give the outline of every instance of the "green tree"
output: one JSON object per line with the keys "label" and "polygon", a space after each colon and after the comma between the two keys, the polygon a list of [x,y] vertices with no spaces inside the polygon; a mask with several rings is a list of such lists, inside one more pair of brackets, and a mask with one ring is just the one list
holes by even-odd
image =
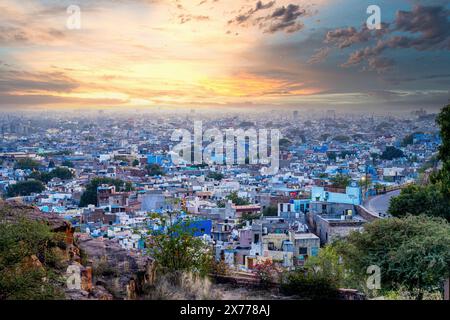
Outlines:
{"label": "green tree", "polygon": [[309,257],[305,264],[305,268],[309,271],[319,275],[324,278],[332,279],[336,285],[343,285],[345,274],[344,264],[340,260],[339,255],[335,249],[332,245],[327,245],[319,251],[318,255]]}
{"label": "green tree", "polygon": [[138,159],[134,159],[132,163],[133,168],[134,167],[139,166],[140,163]]}
{"label": "green tree", "polygon": [[279,145],[280,149],[283,149],[284,150],[288,148],[292,145],[292,141],[286,138],[281,138],[279,141]]}
{"label": "green tree", "polygon": [[50,172],[52,178],[56,177],[62,180],[68,180],[72,179],[74,175],[73,174],[71,170],[63,167],[58,167],[56,168]]}
{"label": "green tree", "polygon": [[334,161],[338,160],[337,159],[337,155],[336,152],[332,151],[334,152],[327,152],[327,156],[329,160]]}
{"label": "green tree", "polygon": [[162,167],[160,165],[156,164],[151,164],[146,166],[146,169],[149,176],[160,176],[164,175],[164,171]]}
{"label": "green tree", "polygon": [[40,181],[34,180],[29,180],[27,181],[18,182],[15,184],[8,186],[7,197],[26,196],[30,195],[33,193],[40,193],[44,191],[45,190],[45,186]]}
{"label": "green tree", "polygon": [[[46,224],[39,222],[22,219],[17,222],[13,223],[0,222],[0,300],[37,300],[60,299],[64,297],[61,289],[60,282],[54,271],[56,260],[54,253],[52,249],[55,245],[57,239]],[[33,262],[32,257],[38,259]]]}
{"label": "green tree", "polygon": [[34,171],[26,178],[31,179],[38,180],[44,183],[45,184],[47,184],[53,177],[51,173],[38,171]]}
{"label": "green tree", "polygon": [[251,203],[247,200],[247,199],[239,197],[237,192],[233,192],[226,196],[227,201],[228,200],[230,200],[236,205],[247,205]]}
{"label": "green tree", "polygon": [[263,216],[277,216],[278,214],[278,208],[275,206],[269,206],[265,208],[264,208],[263,212]]}
{"label": "green tree", "polygon": [[413,144],[414,140],[414,134],[410,134],[406,136],[405,136],[403,140],[402,141],[402,146],[405,147],[409,145]]}
{"label": "green tree", "polygon": [[168,226],[166,233],[155,234],[151,235],[147,243],[148,250],[149,255],[154,259],[157,264],[158,269],[163,273],[191,272],[206,276],[211,271],[212,261],[212,255],[209,247],[202,239],[193,236],[194,231],[188,227],[190,222],[188,221],[183,224],[179,223]]}
{"label": "green tree", "polygon": [[70,168],[74,168],[74,163],[68,160],[64,160],[61,165],[62,166]]}
{"label": "green tree", "polygon": [[351,178],[347,175],[341,174],[337,174],[337,175],[331,178],[330,180],[333,186],[333,187],[340,188],[346,188],[349,184],[351,180]]}
{"label": "green tree", "polygon": [[381,155],[380,158],[384,160],[392,160],[398,158],[404,157],[404,155],[403,151],[392,146],[388,146],[385,150]]}
{"label": "green tree", "polygon": [[337,284],[334,279],[326,277],[319,273],[309,272],[303,269],[292,271],[284,274],[282,278],[280,290],[283,294],[290,295],[294,295],[301,299],[310,300],[337,300],[339,297],[339,292]]}
{"label": "green tree", "polygon": [[97,202],[97,190],[99,186],[104,184],[107,185],[114,185],[118,191],[129,191],[133,190],[132,183],[123,181],[119,179],[105,178],[96,177],[92,179],[86,187],[86,189],[81,196],[80,201],[79,207],[85,207],[91,204],[96,206]]}
{"label": "green tree", "polygon": [[222,180],[224,177],[225,176],[221,173],[217,172],[209,172],[207,176],[207,178],[212,179],[218,181]]}
{"label": "green tree", "polygon": [[415,215],[425,214],[430,216],[441,217],[450,221],[450,199],[444,195],[439,185],[433,184],[424,186],[412,185],[407,187],[402,190],[399,196],[391,198],[388,213],[396,217],[402,217],[408,214]]}
{"label": "green tree", "polygon": [[16,162],[14,166],[14,169],[20,169],[24,170],[28,169],[30,170],[34,170],[38,169],[41,165],[40,163],[34,160],[29,158],[24,158],[26,159],[21,159]]}
{"label": "green tree", "polygon": [[334,141],[342,143],[346,143],[350,141],[351,140],[350,137],[349,137],[345,135],[338,135],[333,138]]}
{"label": "green tree", "polygon": [[338,253],[342,257],[346,269],[351,271],[360,284],[360,289],[364,289],[364,284],[367,277],[367,267],[375,265],[381,268],[381,290],[394,290],[399,286],[404,286],[412,292],[417,292],[416,298],[421,299],[423,292],[428,291],[439,290],[443,282],[450,274],[450,225],[446,220],[424,216],[409,216],[402,218],[380,219],[365,225],[363,232],[353,232],[346,239],[338,241],[334,245]]}
{"label": "green tree", "polygon": [[442,191],[447,197],[450,197],[450,104],[443,108],[437,118],[437,123],[440,127],[440,134],[442,141],[439,151],[439,159],[443,165],[441,170],[436,174],[431,179],[433,183],[439,182],[441,183]]}
{"label": "green tree", "polygon": [[46,184],[52,179],[56,177],[62,180],[69,180],[73,178],[74,176],[71,170],[63,167],[58,167],[49,172],[33,171],[28,177],[29,179],[33,179],[38,180]]}

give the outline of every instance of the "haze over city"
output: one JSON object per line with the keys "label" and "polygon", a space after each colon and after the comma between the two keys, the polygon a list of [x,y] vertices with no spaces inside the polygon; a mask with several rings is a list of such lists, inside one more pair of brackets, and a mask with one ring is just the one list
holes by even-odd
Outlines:
{"label": "haze over city", "polygon": [[[151,318],[157,310],[169,319],[262,317],[280,319],[283,312],[310,320],[327,315],[382,317],[389,312],[385,306],[399,306],[415,314],[415,307],[448,307],[450,290],[450,1],[446,0],[123,0],[32,0],[26,1],[0,0],[0,309],[5,310],[3,300],[21,300],[9,305],[17,317],[23,309],[42,315],[97,317],[85,304],[58,304],[63,310],[28,307],[22,300],[111,300],[108,304],[88,304],[104,319],[107,312],[129,318],[136,312]],[[369,300],[411,300],[406,304],[370,304]],[[432,304],[413,304],[412,300],[437,300]]]}

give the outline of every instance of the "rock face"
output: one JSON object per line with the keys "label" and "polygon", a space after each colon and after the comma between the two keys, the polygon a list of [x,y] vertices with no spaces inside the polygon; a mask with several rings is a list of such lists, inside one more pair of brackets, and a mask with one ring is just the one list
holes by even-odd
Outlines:
{"label": "rock face", "polygon": [[[57,233],[59,238],[64,240],[51,249],[59,258],[59,262],[60,269],[53,271],[63,279],[67,279],[68,275],[60,271],[75,266],[80,270],[80,289],[68,289],[63,282],[61,289],[65,294],[67,299],[111,299],[114,297],[101,286],[93,286],[92,281],[92,268],[81,265],[80,250],[74,242],[74,229],[69,222],[55,214],[48,214],[40,212],[38,208],[31,206],[25,205],[19,202],[8,202],[0,200],[0,223],[14,223],[24,219],[41,222],[47,224],[52,232]],[[37,256],[33,255],[26,259],[25,263],[35,268],[42,268],[42,264]]]}
{"label": "rock face", "polygon": [[117,241],[100,238],[92,238],[85,234],[76,234],[76,241],[77,245],[88,258],[88,265],[91,265],[93,270],[93,279],[96,286],[100,285],[108,290],[113,295],[115,299],[136,299],[142,291],[144,285],[153,283],[155,274],[154,265],[152,260],[145,256],[139,255],[121,248]]}
{"label": "rock face", "polygon": [[[0,206],[1,218],[3,222],[13,222],[17,221],[22,218],[24,218],[36,221],[41,221],[47,224],[53,232],[66,232],[71,235],[73,235],[73,229],[70,223],[55,214],[45,214],[40,211],[37,207],[30,206],[19,202],[11,201],[6,201],[0,200]],[[72,236],[69,240],[69,241],[74,240]]]}
{"label": "rock face", "polygon": [[[80,289],[63,288],[67,298],[72,300],[85,299],[136,299],[142,291],[143,286],[147,284],[153,284],[155,276],[155,269],[153,261],[147,257],[135,254],[124,249],[115,241],[101,238],[95,239],[85,234],[75,234],[74,229],[69,222],[55,214],[42,213],[38,208],[17,202],[8,202],[0,200],[0,223],[13,223],[23,218],[41,222],[47,224],[53,232],[62,234],[64,241],[60,247],[55,248],[61,258],[64,271],[73,268],[80,272]],[[39,260],[35,257],[30,257],[29,263],[39,266]],[[67,279],[72,273],[67,273],[62,275]]]}

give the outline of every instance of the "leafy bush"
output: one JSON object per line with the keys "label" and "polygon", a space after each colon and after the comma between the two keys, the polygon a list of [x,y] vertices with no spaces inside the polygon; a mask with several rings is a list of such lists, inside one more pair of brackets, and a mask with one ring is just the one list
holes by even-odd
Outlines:
{"label": "leafy bush", "polygon": [[98,177],[91,180],[89,184],[87,185],[85,190],[81,197],[79,207],[85,207],[90,204],[97,205],[97,189],[100,185],[104,184],[109,185],[114,185],[116,188],[116,190],[131,191],[133,188],[131,183],[123,181],[119,179],[105,178],[100,178]]}
{"label": "leafy bush", "polygon": [[388,213],[397,217],[403,217],[409,214],[416,215],[426,214],[426,215],[445,218],[450,222],[450,199],[444,195],[440,186],[431,184],[432,185],[422,186],[412,185],[402,189],[400,195],[391,199]]}
{"label": "leafy bush", "polygon": [[32,300],[39,299],[58,299],[64,297],[59,288],[60,282],[51,267],[58,262],[55,253],[55,237],[46,224],[23,219],[16,223],[0,223],[0,300],[7,299],[28,299]]}
{"label": "leafy bush", "polygon": [[303,270],[299,270],[288,273],[284,278],[281,284],[281,293],[288,295],[295,295],[301,299],[316,300],[335,300],[339,298],[339,291],[336,282],[332,279],[323,275],[310,272],[306,272]]}
{"label": "leafy bush", "polygon": [[401,218],[392,218],[379,220],[366,224],[362,232],[353,232],[346,239],[333,244],[339,254],[343,259],[346,269],[351,271],[355,276],[360,279],[360,283],[365,283],[368,266],[377,265],[381,270],[382,290],[394,290],[399,286],[403,286],[412,292],[417,292],[417,298],[420,299],[423,292],[435,290],[441,286],[444,280],[450,276],[450,224],[444,219],[428,217],[424,215],[418,216],[408,216]]}
{"label": "leafy bush", "polygon": [[25,169],[33,170],[38,169],[41,165],[40,163],[34,160],[29,158],[24,158],[26,159],[21,159],[16,162],[14,166],[14,169],[18,169],[27,170]]}
{"label": "leafy bush", "polygon": [[388,146],[383,153],[382,153],[380,158],[384,160],[392,160],[398,158],[404,157],[404,155],[403,151],[392,146]]}
{"label": "leafy bush", "polygon": [[188,227],[189,221],[183,225],[179,224],[172,225],[168,227],[167,233],[151,235],[147,245],[149,249],[149,254],[156,262],[160,271],[164,273],[173,273],[182,271],[198,273],[202,275],[206,275],[210,273],[212,266],[212,256],[210,248],[204,243],[202,239],[193,236],[194,231]]}
{"label": "leafy bush", "polygon": [[34,180],[30,180],[28,181],[18,182],[18,183],[8,186],[7,196],[10,197],[23,196],[27,196],[32,194],[33,193],[40,193],[45,190],[45,186],[39,181]]}

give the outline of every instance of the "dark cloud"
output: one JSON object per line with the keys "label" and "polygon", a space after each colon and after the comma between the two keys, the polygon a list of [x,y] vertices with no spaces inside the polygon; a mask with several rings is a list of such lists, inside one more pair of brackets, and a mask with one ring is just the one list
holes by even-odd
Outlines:
{"label": "dark cloud", "polygon": [[302,22],[298,22],[297,18],[306,14],[306,10],[301,8],[297,5],[290,4],[286,7],[284,6],[276,9],[272,14],[264,19],[266,23],[268,20],[268,26],[264,23],[261,25],[265,28],[265,32],[272,33],[282,30],[290,33],[295,32],[302,29],[304,26]]}
{"label": "dark cloud", "polygon": [[28,35],[27,37],[26,32],[18,28],[14,27],[12,27],[0,26],[0,43],[8,43],[25,42],[29,40]]}
{"label": "dark cloud", "polygon": [[357,44],[365,43],[378,38],[378,40],[375,46],[369,46],[357,50],[351,53],[347,61],[340,66],[347,67],[361,64],[367,60],[367,65],[366,70],[374,70],[378,72],[383,72],[390,69],[394,64],[394,60],[379,56],[389,49],[414,49],[419,51],[438,50],[450,50],[450,20],[449,22],[450,11],[442,6],[429,6],[415,5],[411,11],[398,11],[395,19],[393,23],[389,25],[384,25],[381,29],[374,32],[370,30],[364,25],[359,31],[352,27],[346,29],[342,28],[327,32],[324,42],[334,44],[341,49]]}
{"label": "dark cloud", "polygon": [[258,1],[255,6],[255,7],[245,12],[238,15],[233,19],[227,22],[228,24],[243,25],[247,22],[257,26],[266,33],[275,33],[279,31],[284,31],[288,33],[292,33],[301,30],[304,26],[302,22],[297,20],[298,18],[307,14],[306,10],[302,8],[298,5],[292,4],[275,8],[273,12],[268,15],[255,17],[255,14],[260,11],[269,9],[273,7],[275,3],[275,1],[264,3],[262,1]]}
{"label": "dark cloud", "polygon": [[36,73],[12,70],[1,70],[0,81],[0,93],[10,93],[19,90],[25,92],[47,91],[50,92],[69,92],[75,89],[79,86],[77,82],[62,73],[63,72]]}
{"label": "dark cloud", "polygon": [[180,24],[183,24],[192,20],[195,21],[206,21],[210,19],[209,16],[200,15],[182,14],[178,16]]}
{"label": "dark cloud", "polygon": [[253,15],[259,11],[271,8],[275,3],[275,1],[271,1],[264,4],[262,1],[258,1],[255,6],[255,7],[242,14],[240,14],[233,19],[229,21],[228,20],[228,24],[235,24],[239,25],[249,20]]}
{"label": "dark cloud", "polygon": [[[400,31],[420,34],[418,38],[401,37],[399,44],[403,46],[407,45],[408,46],[420,50],[441,49],[450,50],[450,11],[441,6],[427,7],[418,5],[414,7],[411,12],[405,11],[398,11],[395,20],[396,29]],[[391,46],[395,47],[395,42]]]}
{"label": "dark cloud", "polygon": [[391,69],[394,65],[394,60],[389,58],[381,57],[372,57],[368,59],[368,65],[367,69],[371,71],[375,71],[379,73],[383,73]]}
{"label": "dark cloud", "polygon": [[330,48],[328,47],[324,47],[316,50],[314,54],[307,62],[307,63],[312,64],[320,63],[320,62],[324,61],[329,54],[330,50]]}
{"label": "dark cloud", "polygon": [[381,23],[381,29],[372,30],[368,29],[366,24],[364,24],[359,32],[355,27],[341,28],[327,32],[325,40],[326,43],[334,44],[341,49],[348,47],[354,44],[367,42],[375,37],[378,38],[389,32],[389,24],[385,23]]}

